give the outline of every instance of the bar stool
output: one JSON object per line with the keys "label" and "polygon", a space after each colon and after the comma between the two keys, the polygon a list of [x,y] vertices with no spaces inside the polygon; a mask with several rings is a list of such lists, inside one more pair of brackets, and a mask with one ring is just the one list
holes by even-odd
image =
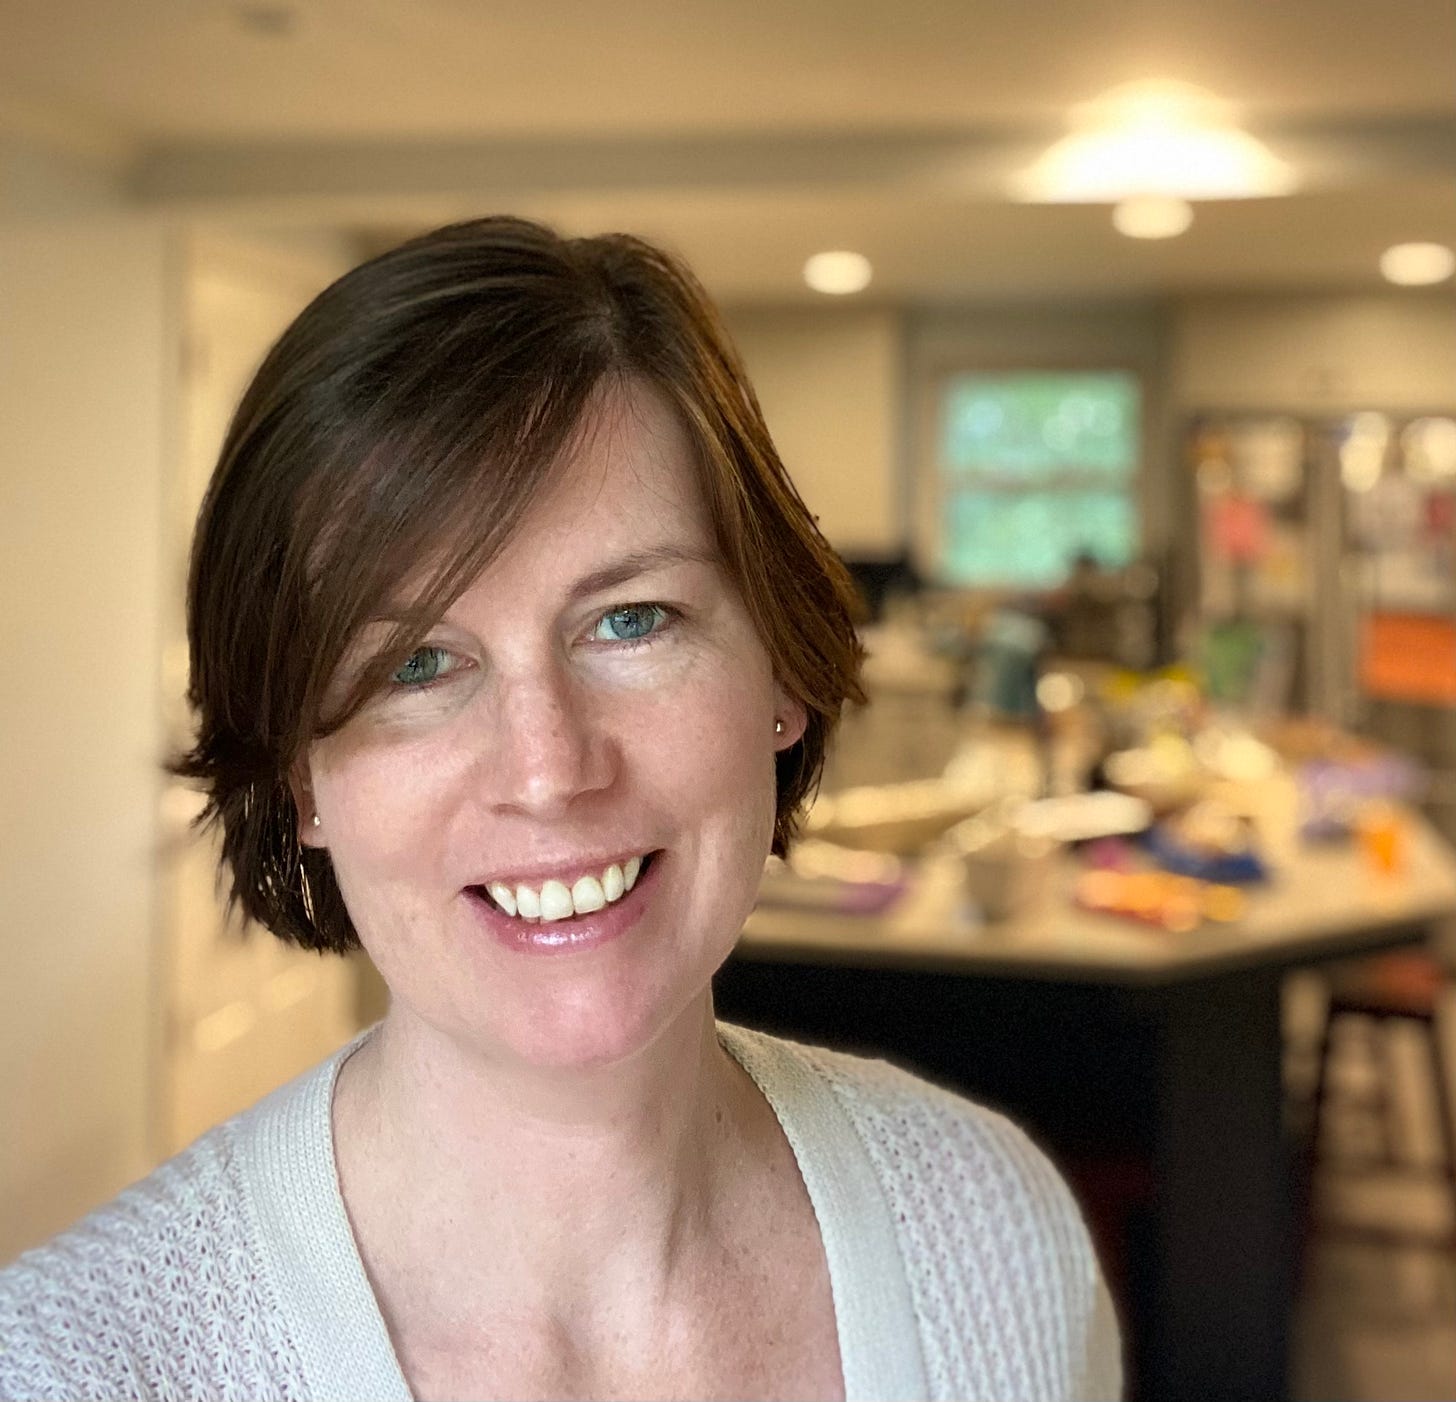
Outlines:
{"label": "bar stool", "polygon": [[[1405,1019],[1423,1028],[1434,1079],[1439,1137],[1443,1160],[1439,1173],[1447,1189],[1452,1219],[1456,1223],[1456,1112],[1451,1101],[1451,1074],[1441,1046],[1439,1019],[1442,993],[1451,987],[1445,968],[1430,955],[1420,951],[1391,953],[1337,967],[1332,974],[1328,1011],[1320,1047],[1308,1144],[1311,1156],[1309,1183],[1324,1153],[1322,1138],[1332,1100],[1370,1113],[1378,1126],[1380,1150],[1363,1164],[1342,1167],[1379,1171],[1399,1167],[1394,1089],[1395,1066],[1389,1054],[1388,1039],[1377,1035],[1376,1074],[1370,1091],[1358,1096],[1347,1091],[1331,1092],[1330,1071],[1333,1036],[1337,1023],[1345,1017],[1367,1018],[1378,1034],[1394,1019]],[[1430,1233],[1393,1227],[1368,1228],[1342,1224],[1336,1230],[1394,1242],[1456,1249],[1456,1228],[1445,1238],[1433,1238]]]}

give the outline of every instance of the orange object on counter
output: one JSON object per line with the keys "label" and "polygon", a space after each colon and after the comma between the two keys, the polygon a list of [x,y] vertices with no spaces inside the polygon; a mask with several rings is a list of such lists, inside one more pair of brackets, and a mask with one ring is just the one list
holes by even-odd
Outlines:
{"label": "orange object on counter", "polygon": [[1394,806],[1386,803],[1375,803],[1368,806],[1360,813],[1355,826],[1359,844],[1374,872],[1382,876],[1394,876],[1404,869],[1406,835],[1404,818]]}
{"label": "orange object on counter", "polygon": [[1188,933],[1206,919],[1223,922],[1239,919],[1245,908],[1245,895],[1237,888],[1161,871],[1121,871],[1102,869],[1085,871],[1076,883],[1075,902],[1086,910],[1127,918],[1174,933]]}

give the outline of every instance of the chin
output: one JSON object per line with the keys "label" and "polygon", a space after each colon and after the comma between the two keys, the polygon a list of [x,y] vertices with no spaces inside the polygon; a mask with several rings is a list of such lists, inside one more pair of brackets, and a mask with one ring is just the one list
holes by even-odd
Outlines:
{"label": "chin", "polygon": [[694,1037],[701,1020],[711,1019],[710,973],[684,991],[632,987],[604,983],[577,989],[567,998],[557,989],[552,997],[536,997],[503,1022],[498,1015],[503,1011],[498,1002],[487,1025],[462,1016],[463,1033],[489,1060],[508,1059],[540,1071],[596,1071],[625,1063],[645,1054],[676,1029],[692,1028]]}

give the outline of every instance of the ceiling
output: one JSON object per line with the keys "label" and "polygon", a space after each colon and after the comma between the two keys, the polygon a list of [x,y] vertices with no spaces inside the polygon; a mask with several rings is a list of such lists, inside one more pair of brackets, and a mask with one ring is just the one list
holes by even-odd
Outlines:
{"label": "ceiling", "polygon": [[[538,215],[571,230],[629,227],[680,247],[721,297],[745,302],[811,299],[798,276],[805,256],[823,247],[855,247],[877,267],[869,298],[898,301],[1119,295],[1207,289],[1375,287],[1377,254],[1393,241],[1456,238],[1456,0],[1122,0],[1103,6],[1080,0],[899,0],[620,0],[612,6],[552,0],[0,0],[0,131],[21,132],[107,162],[133,201],[214,222],[350,228],[377,242],[440,220],[499,208]],[[1008,198],[1011,179],[1066,129],[1071,108],[1119,84],[1155,77],[1193,83],[1228,102],[1238,119],[1301,172],[1301,188],[1290,197],[1201,204],[1189,234],[1161,243],[1132,242],[1112,232],[1105,207],[1028,205]]]}

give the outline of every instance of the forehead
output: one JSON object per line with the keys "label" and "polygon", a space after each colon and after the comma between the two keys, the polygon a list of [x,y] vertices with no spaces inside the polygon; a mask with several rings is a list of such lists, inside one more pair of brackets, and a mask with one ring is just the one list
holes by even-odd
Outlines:
{"label": "forehead", "polygon": [[[681,415],[664,393],[643,380],[607,380],[596,388],[562,449],[523,505],[496,520],[497,532],[484,517],[451,533],[360,619],[362,623],[393,621],[420,630],[485,594],[497,604],[520,601],[528,593],[542,597],[595,592],[610,581],[682,560],[722,565],[722,554],[701,483],[697,450]],[[434,589],[453,577],[455,583],[432,603]]]}
{"label": "forehead", "polygon": [[584,556],[624,548],[639,550],[661,543],[679,544],[713,554],[713,531],[700,483],[696,450],[680,414],[661,392],[639,380],[603,386],[594,396],[550,476],[491,566],[509,567],[524,555],[556,556],[565,568]]}

